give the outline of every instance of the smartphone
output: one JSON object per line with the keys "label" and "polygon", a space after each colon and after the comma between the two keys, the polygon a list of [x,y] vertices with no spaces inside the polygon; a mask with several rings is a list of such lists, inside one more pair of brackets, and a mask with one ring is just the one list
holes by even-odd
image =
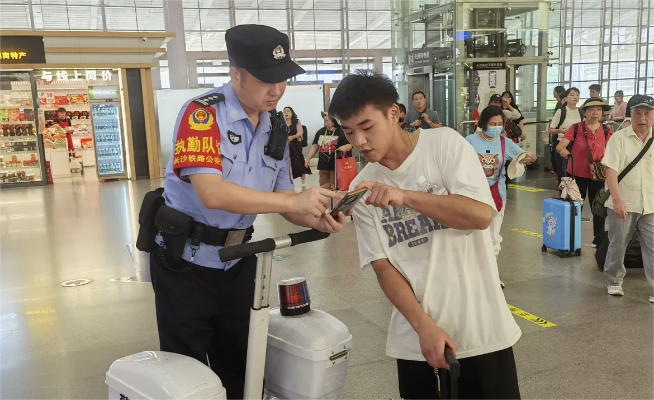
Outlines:
{"label": "smartphone", "polygon": [[339,212],[343,211],[342,212],[346,215],[363,196],[368,192],[368,188],[362,188],[347,193],[335,207],[330,211],[330,215],[334,218],[336,218]]}

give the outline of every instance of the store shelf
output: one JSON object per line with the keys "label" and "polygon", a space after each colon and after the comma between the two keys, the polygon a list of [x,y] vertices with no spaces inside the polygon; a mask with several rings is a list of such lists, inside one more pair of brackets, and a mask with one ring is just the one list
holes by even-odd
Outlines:
{"label": "store shelf", "polygon": [[21,136],[4,136],[0,137],[1,140],[6,141],[36,141],[36,136],[34,135],[23,136],[25,135]]}
{"label": "store shelf", "polygon": [[75,149],[75,151],[84,151],[95,150],[95,148],[83,148],[79,149]]}
{"label": "store shelf", "polygon": [[33,105],[29,106],[15,105],[11,105],[13,106],[0,106],[0,110],[18,109],[22,108],[23,109],[34,109]]}
{"label": "store shelf", "polygon": [[90,104],[86,103],[82,104],[83,103],[77,103],[73,104],[55,105],[51,104],[41,105],[39,106],[40,110],[51,111],[55,111],[59,108],[61,107],[66,108],[67,111],[72,111],[68,109],[71,108],[84,108],[82,109],[86,111],[86,110],[90,109]]}
{"label": "store shelf", "polygon": [[91,133],[87,134],[72,134],[71,136],[73,139],[78,138],[85,138],[92,137],[95,135]]}
{"label": "store shelf", "polygon": [[33,125],[37,122],[35,121],[19,121],[15,122],[0,122],[0,125],[26,125],[30,124]]}
{"label": "store shelf", "polygon": [[0,170],[4,171],[9,170],[16,170],[35,169],[41,169],[41,168],[40,164],[39,166],[31,166],[13,167],[4,167],[0,168]]}
{"label": "store shelf", "polygon": [[34,154],[38,156],[38,150],[26,150],[22,151],[0,151],[0,156],[10,155],[19,154]]}
{"label": "store shelf", "polygon": [[62,149],[45,149],[45,152],[48,153],[69,152],[68,151],[67,147]]}

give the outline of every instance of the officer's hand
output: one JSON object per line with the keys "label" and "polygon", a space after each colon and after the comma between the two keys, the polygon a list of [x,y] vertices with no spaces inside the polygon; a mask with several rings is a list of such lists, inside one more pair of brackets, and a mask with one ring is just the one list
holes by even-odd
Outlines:
{"label": "officer's hand", "polygon": [[344,195],[324,188],[313,187],[296,195],[293,199],[294,203],[293,208],[297,214],[301,214],[305,215],[308,214],[312,215],[316,218],[320,218],[324,216],[326,211],[330,205],[330,198],[340,201]]}
{"label": "officer's hand", "polygon": [[346,218],[343,212],[339,212],[336,220],[329,213],[325,214],[319,219],[317,224],[316,229],[323,232],[333,233],[337,233],[341,231],[344,227],[346,223]]}

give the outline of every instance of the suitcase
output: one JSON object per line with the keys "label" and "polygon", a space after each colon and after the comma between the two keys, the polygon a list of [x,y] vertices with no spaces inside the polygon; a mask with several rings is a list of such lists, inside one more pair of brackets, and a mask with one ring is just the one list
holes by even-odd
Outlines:
{"label": "suitcase", "polygon": [[[625,252],[624,263],[625,268],[643,268],[642,252],[637,233],[633,237],[630,241]],[[608,232],[604,232],[600,244],[597,248],[595,256],[599,272],[604,272],[604,267],[609,245],[609,241]]]}
{"label": "suitcase", "polygon": [[433,369],[438,378],[438,388],[437,388],[440,399],[458,399],[458,379],[460,376],[461,365],[454,355],[450,347],[446,345],[445,348],[445,357],[450,369]]}
{"label": "suitcase", "polygon": [[548,248],[558,250],[563,258],[574,255],[581,256],[581,206],[580,202],[560,199],[556,198],[550,198],[543,201],[543,208],[542,233],[543,237],[542,252],[546,252]]}

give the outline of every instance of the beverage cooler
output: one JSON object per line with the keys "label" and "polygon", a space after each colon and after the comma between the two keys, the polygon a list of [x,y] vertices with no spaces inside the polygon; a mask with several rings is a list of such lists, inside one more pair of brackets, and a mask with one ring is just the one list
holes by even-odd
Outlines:
{"label": "beverage cooler", "polygon": [[100,179],[127,178],[125,159],[124,142],[120,103],[117,101],[109,101],[99,100],[97,101],[91,101],[91,108],[96,144],[96,157],[97,173]]}

